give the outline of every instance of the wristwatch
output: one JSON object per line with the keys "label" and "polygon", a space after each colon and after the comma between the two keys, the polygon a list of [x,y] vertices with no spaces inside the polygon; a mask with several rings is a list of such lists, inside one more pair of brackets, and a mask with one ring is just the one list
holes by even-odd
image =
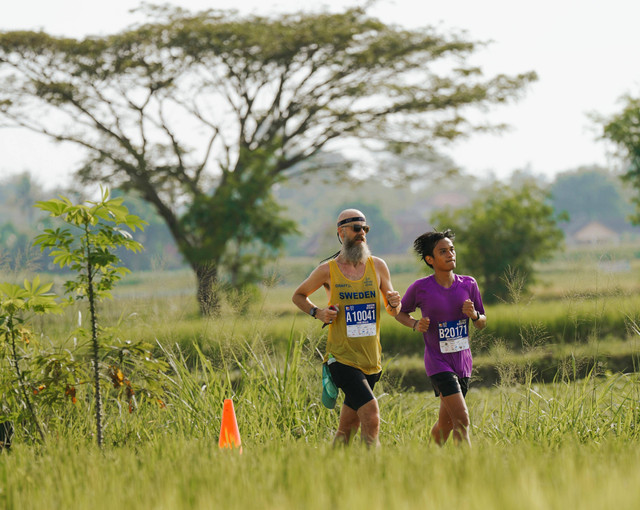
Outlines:
{"label": "wristwatch", "polygon": [[309,312],[309,314],[314,318],[316,318],[316,314],[318,309],[318,307],[313,306]]}
{"label": "wristwatch", "polygon": [[479,310],[478,312],[476,309],[476,317],[474,318],[472,318],[473,323],[474,322],[478,320],[479,320],[480,316]]}

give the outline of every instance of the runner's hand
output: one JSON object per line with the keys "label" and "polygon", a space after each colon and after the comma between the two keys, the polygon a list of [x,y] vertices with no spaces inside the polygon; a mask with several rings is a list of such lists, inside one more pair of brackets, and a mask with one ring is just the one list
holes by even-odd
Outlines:
{"label": "runner's hand", "polygon": [[324,324],[323,327],[328,324],[330,324],[334,321],[338,314],[338,308],[336,305],[332,305],[327,308],[319,310],[316,315],[322,320]]}
{"label": "runner's hand", "polygon": [[415,330],[420,332],[423,333],[427,331],[429,327],[430,323],[430,321],[429,317],[422,317],[418,322],[416,326],[415,325]]}
{"label": "runner's hand", "polygon": [[476,317],[476,311],[474,305],[474,303],[469,299],[468,299],[464,301],[462,308],[462,312],[466,315],[471,319],[477,318]]}
{"label": "runner's hand", "polygon": [[401,298],[399,292],[395,291],[387,291],[386,298],[387,296],[387,302],[390,306],[394,308],[398,306],[401,302]]}

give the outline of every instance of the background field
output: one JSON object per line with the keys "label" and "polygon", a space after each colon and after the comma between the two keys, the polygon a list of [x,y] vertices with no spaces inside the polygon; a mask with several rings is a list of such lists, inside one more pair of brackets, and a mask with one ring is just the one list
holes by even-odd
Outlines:
{"label": "background field", "polygon": [[[289,298],[296,285],[314,267],[316,260],[294,259],[279,262],[255,296],[229,296],[221,318],[199,318],[190,272],[135,273],[121,283],[114,299],[100,306],[101,323],[113,326],[117,338],[153,345],[154,356],[168,364],[162,378],[164,406],[140,390],[135,410],[130,413],[115,390],[106,389],[104,450],[94,447],[91,394],[80,388],[78,402],[51,409],[39,405],[47,442],[37,446],[27,430],[18,429],[11,452],[0,453],[0,504],[5,508],[191,508],[347,508],[357,506],[376,508],[452,508],[614,508],[634,506],[640,494],[638,439],[640,388],[637,377],[639,268],[632,248],[622,246],[616,251],[580,250],[540,265],[539,279],[531,296],[514,293],[512,302],[488,307],[489,327],[473,339],[477,375],[468,396],[472,425],[473,450],[460,450],[449,444],[441,449],[429,442],[429,431],[439,407],[425,381],[421,338],[386,316],[382,327],[385,375],[376,390],[381,409],[381,450],[370,452],[357,443],[350,448],[334,450],[330,446],[339,413],[320,406],[320,356],[326,333],[317,322],[296,311]],[[87,317],[78,304],[58,317],[35,320],[41,341],[73,347],[73,329]],[[223,398],[233,398],[244,452],[220,450],[217,445]],[[403,292],[422,270],[410,256],[388,259],[396,289]],[[629,362],[625,370],[616,369],[616,359]],[[313,299],[323,304],[321,293]]]}

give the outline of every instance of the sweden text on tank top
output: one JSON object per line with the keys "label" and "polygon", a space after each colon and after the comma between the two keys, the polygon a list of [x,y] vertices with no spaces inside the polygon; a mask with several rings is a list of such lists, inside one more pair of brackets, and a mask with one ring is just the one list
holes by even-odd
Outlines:
{"label": "sweden text on tank top", "polygon": [[379,338],[380,328],[380,293],[373,260],[370,256],[367,260],[363,277],[358,280],[351,280],[345,277],[339,269],[335,260],[329,261],[331,283],[330,304],[337,304],[339,308],[338,316],[330,326],[328,336],[325,359],[331,354],[335,357],[338,362],[360,369],[364,374],[374,374],[381,371],[381,346]]}

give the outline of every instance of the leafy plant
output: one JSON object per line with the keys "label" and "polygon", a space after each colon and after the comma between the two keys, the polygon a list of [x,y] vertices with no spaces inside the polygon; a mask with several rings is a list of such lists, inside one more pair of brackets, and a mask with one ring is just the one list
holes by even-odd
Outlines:
{"label": "leafy plant", "polygon": [[110,199],[109,189],[101,189],[101,199],[97,201],[90,201],[85,204],[73,204],[67,197],[37,202],[36,207],[49,212],[52,217],[61,218],[68,226],[64,228],[46,229],[45,233],[36,237],[34,244],[39,245],[43,251],[49,249],[55,263],[61,267],[67,267],[76,273],[76,278],[65,283],[66,293],[71,294],[70,300],[88,300],[90,323],[94,385],[97,443],[101,446],[103,441],[102,418],[102,406],[100,382],[100,344],[98,338],[98,324],[97,303],[105,298],[110,298],[112,288],[129,270],[122,265],[115,250],[122,248],[135,252],[142,250],[142,244],[134,240],[129,230],[143,229],[147,223],[140,218],[129,213],[121,198]]}
{"label": "leafy plant", "polygon": [[4,346],[8,348],[8,358],[12,369],[15,374],[18,388],[18,394],[21,399],[21,405],[16,407],[24,407],[41,440],[44,440],[44,432],[38,419],[30,393],[38,394],[38,388],[31,388],[21,364],[23,357],[19,342],[28,343],[30,335],[29,331],[25,326],[24,315],[30,312],[41,314],[61,312],[61,307],[56,301],[56,295],[50,292],[53,283],[42,284],[37,275],[32,282],[25,279],[22,287],[9,283],[0,283],[0,338],[4,338],[5,342]]}

